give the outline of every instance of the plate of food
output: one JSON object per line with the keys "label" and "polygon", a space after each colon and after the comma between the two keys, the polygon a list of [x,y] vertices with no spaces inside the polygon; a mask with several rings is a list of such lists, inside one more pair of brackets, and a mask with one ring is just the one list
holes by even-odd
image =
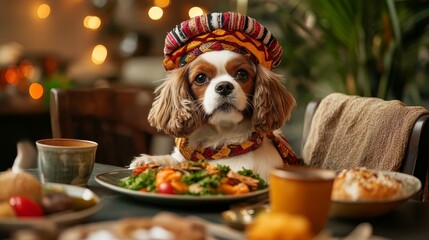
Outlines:
{"label": "plate of food", "polygon": [[214,204],[229,203],[259,197],[268,196],[268,187],[265,181],[255,174],[250,170],[245,169],[236,172],[231,170],[228,166],[212,166],[205,162],[186,162],[178,165],[170,166],[162,166],[151,164],[140,167],[134,169],[115,171],[99,174],[94,179],[103,186],[115,191],[140,199],[147,202],[174,205],[189,205],[197,203],[202,204]]}
{"label": "plate of food", "polygon": [[334,182],[332,197],[332,204],[330,213],[332,217],[359,218],[368,218],[380,216],[387,213],[400,205],[407,200],[414,196],[421,188],[421,181],[414,176],[398,172],[373,170],[362,168],[353,168],[340,171]]}
{"label": "plate of food", "polygon": [[100,200],[98,196],[89,189],[82,187],[70,185],[54,183],[41,184],[36,178],[29,174],[24,172],[15,173],[10,171],[7,171],[0,174],[0,183],[4,184],[0,193],[0,231],[9,232],[23,228],[36,227],[54,228],[66,226],[70,224],[78,222],[96,213],[100,208]]}

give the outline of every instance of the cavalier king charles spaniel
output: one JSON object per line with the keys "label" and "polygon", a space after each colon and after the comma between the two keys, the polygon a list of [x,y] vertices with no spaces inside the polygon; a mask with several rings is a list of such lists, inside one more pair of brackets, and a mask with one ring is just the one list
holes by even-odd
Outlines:
{"label": "cavalier king charles spaniel", "polygon": [[[156,90],[156,96],[148,118],[151,125],[173,136],[177,137],[176,146],[171,155],[152,156],[144,154],[135,158],[131,164],[131,168],[150,163],[155,163],[163,165],[173,165],[188,160],[189,156],[185,157],[186,151],[181,150],[177,139],[186,144],[185,149],[200,149],[207,150],[220,148],[220,152],[241,151],[246,148],[246,144],[258,144],[253,150],[235,155],[225,155],[226,157],[215,157],[208,162],[213,165],[220,164],[230,166],[232,170],[250,169],[259,174],[262,178],[267,179],[272,168],[283,166],[284,162],[277,148],[275,139],[282,138],[280,128],[290,116],[295,100],[282,84],[283,78],[267,68],[252,61],[244,55],[228,50],[206,52],[200,55],[194,60],[181,67],[169,71],[167,78]],[[222,146],[233,146],[231,150]],[[238,146],[239,150],[234,149]]]}

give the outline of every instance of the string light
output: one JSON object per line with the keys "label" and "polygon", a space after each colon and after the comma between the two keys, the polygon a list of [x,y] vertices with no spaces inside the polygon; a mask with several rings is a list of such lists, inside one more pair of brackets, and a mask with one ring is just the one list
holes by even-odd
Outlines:
{"label": "string light", "polygon": [[29,93],[30,97],[36,100],[36,99],[40,99],[43,95],[44,91],[43,86],[39,83],[32,83],[29,88]]}
{"label": "string light", "polygon": [[108,52],[106,47],[100,44],[100,45],[95,46],[92,52],[92,62],[97,65],[100,65],[104,63],[107,57],[107,54]]}
{"label": "string light", "polygon": [[193,7],[189,9],[188,14],[190,18],[192,18],[198,16],[205,14],[204,13],[203,9],[199,7]]}
{"label": "string light", "polygon": [[19,70],[19,74],[24,78],[28,79],[32,79],[34,78],[36,74],[36,70],[32,64],[29,60],[25,59],[26,60],[23,60],[18,69]]}
{"label": "string light", "polygon": [[163,12],[162,8],[161,8],[157,6],[154,6],[150,8],[148,12],[149,17],[153,20],[158,20],[163,16]]}
{"label": "string light", "polygon": [[161,8],[165,8],[169,6],[170,4],[170,0],[154,0],[154,5],[159,7]]}
{"label": "string light", "polygon": [[19,81],[18,74],[15,70],[14,68],[8,68],[5,72],[4,77],[7,83],[10,84],[16,84],[14,85],[18,84]]}
{"label": "string light", "polygon": [[50,6],[47,4],[40,4],[38,8],[37,9],[37,15],[40,19],[44,19],[48,17],[50,14]]}
{"label": "string light", "polygon": [[94,30],[98,29],[101,25],[101,19],[99,17],[95,16],[86,16],[84,19],[83,24],[86,28]]}

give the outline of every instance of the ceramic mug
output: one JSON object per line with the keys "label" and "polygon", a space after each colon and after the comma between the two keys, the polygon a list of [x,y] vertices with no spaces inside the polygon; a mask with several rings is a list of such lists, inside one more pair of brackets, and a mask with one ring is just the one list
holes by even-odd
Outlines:
{"label": "ceramic mug", "polygon": [[334,180],[337,172],[328,170],[299,166],[290,166],[292,167],[278,168],[274,169],[270,173],[269,196],[270,200],[271,211],[276,212],[285,212],[291,214],[304,216],[309,220],[313,233],[318,234],[324,227],[328,219],[331,203],[331,196]]}
{"label": "ceramic mug", "polygon": [[68,184],[81,186],[85,186],[92,172],[95,160],[96,151],[98,144],[92,141],[76,139],[56,138],[44,139],[36,141],[36,144],[38,152],[38,166],[39,176],[42,183],[50,182]]}

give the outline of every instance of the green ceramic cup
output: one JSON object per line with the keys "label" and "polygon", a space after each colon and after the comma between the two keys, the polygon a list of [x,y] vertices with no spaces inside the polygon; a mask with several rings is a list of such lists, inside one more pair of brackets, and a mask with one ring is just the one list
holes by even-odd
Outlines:
{"label": "green ceramic cup", "polygon": [[36,144],[38,152],[38,168],[40,181],[43,183],[51,182],[52,183],[59,183],[83,186],[87,185],[87,182],[92,172],[95,160],[96,151],[98,144],[92,141],[76,139],[56,138],[44,139],[36,141]]}

